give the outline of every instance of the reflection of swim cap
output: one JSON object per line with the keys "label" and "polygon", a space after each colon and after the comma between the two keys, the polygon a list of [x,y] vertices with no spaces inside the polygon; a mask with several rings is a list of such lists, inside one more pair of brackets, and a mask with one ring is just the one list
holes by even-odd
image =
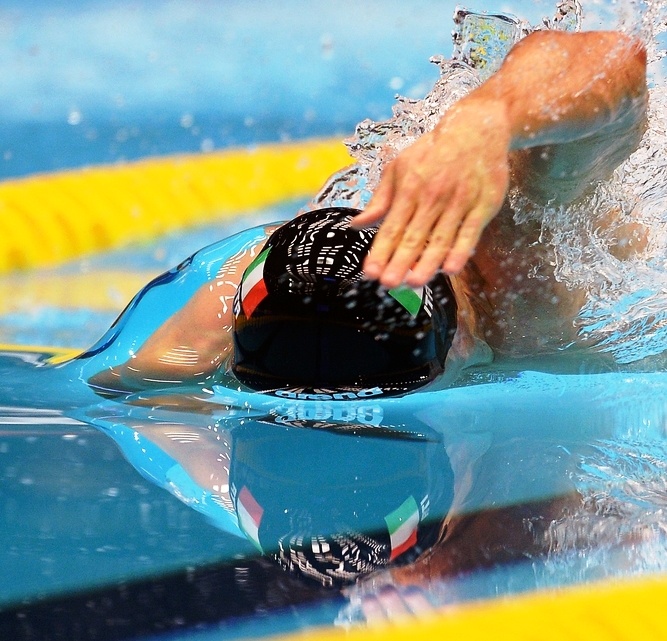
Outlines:
{"label": "reflection of swim cap", "polygon": [[436,542],[453,497],[453,474],[442,440],[438,438],[424,439],[362,438],[322,431],[250,424],[234,429],[230,473],[231,494],[241,527],[261,551],[275,558],[285,568],[314,579],[327,586],[345,584],[392,562],[410,562]]}
{"label": "reflection of swim cap", "polygon": [[445,357],[455,329],[455,302],[445,278],[441,276],[438,287],[384,289],[375,281],[363,280],[362,263],[370,248],[376,229],[358,230],[350,228],[349,223],[358,210],[333,208],[309,212],[280,227],[268,240],[264,248],[244,274],[235,300],[234,321],[235,361],[233,370],[241,382],[256,390],[290,389],[349,391],[380,388],[382,394],[403,393],[422,386],[443,371]]}

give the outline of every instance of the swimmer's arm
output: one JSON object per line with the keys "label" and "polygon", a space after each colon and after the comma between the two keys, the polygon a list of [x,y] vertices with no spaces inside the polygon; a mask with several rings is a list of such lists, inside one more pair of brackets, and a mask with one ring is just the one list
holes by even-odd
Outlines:
{"label": "swimmer's arm", "polygon": [[[232,257],[221,267],[216,278],[201,286],[184,306],[160,326],[145,342],[131,359],[120,365],[102,371],[89,379],[89,385],[101,393],[121,393],[204,381],[221,368],[232,353],[233,300],[242,274],[260,250],[265,240],[255,246]],[[267,236],[276,228],[270,225],[264,230]]]}
{"label": "swimmer's arm", "polygon": [[[502,208],[510,182],[510,160],[525,169],[518,179],[531,193],[549,197],[562,188],[564,199],[571,199],[588,186],[589,181],[609,171],[634,149],[643,124],[646,104],[645,51],[639,42],[616,32],[567,33],[546,31],[533,33],[514,47],[497,73],[446,113],[434,130],[405,150],[386,168],[382,180],[364,213],[355,219],[355,226],[370,225],[384,219],[364,266],[367,277],[380,279],[388,287],[405,281],[414,286],[426,283],[440,268],[453,275],[463,269],[486,225]],[[558,173],[566,166],[573,175],[558,185]]]}
{"label": "swimmer's arm", "polygon": [[[398,584],[428,586],[428,582],[472,572],[484,568],[495,567],[523,560],[539,558],[557,551],[552,532],[553,525],[579,514],[584,514],[582,497],[575,491],[553,498],[489,509],[476,513],[459,515],[451,519],[441,540],[411,565],[399,566],[392,569],[392,576]],[[572,541],[583,548],[591,542],[585,540],[576,541]]]}
{"label": "swimmer's arm", "polygon": [[[538,46],[525,46],[522,41],[512,51],[498,74],[490,79],[485,88],[489,97],[499,99],[506,107],[511,130],[511,146],[516,180],[523,191],[539,202],[568,203],[582,195],[592,182],[606,177],[637,148],[645,127],[647,102],[646,53],[640,42],[615,32],[596,32],[573,34],[558,32],[544,32]],[[514,82],[504,82],[507,77],[519,80]]]}

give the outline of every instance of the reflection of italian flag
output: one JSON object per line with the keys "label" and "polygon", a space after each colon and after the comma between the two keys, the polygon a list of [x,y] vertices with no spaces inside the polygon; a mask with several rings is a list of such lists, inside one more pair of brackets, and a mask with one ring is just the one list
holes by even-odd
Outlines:
{"label": "reflection of italian flag", "polygon": [[259,505],[245,485],[240,491],[237,503],[237,510],[240,527],[252,541],[259,550],[263,552],[259,539],[259,529],[263,513],[263,508]]}
{"label": "reflection of italian flag", "polygon": [[258,305],[268,294],[263,275],[264,268],[264,264],[269,253],[270,249],[264,249],[253,261],[245,271],[241,286],[241,305],[246,316],[250,317]]}
{"label": "reflection of italian flag", "polygon": [[417,529],[419,522],[419,508],[414,498],[411,495],[399,508],[389,514],[385,518],[389,531],[391,542],[391,551],[390,560],[394,559],[417,543]]}
{"label": "reflection of italian flag", "polygon": [[388,290],[388,294],[407,310],[413,317],[417,316],[421,307],[424,293],[424,287],[412,288],[406,285],[401,286]]}

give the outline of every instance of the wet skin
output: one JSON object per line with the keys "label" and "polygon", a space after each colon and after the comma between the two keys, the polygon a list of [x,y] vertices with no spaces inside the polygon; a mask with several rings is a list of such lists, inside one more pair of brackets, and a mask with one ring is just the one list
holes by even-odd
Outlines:
{"label": "wet skin", "polygon": [[[506,198],[508,187],[515,186],[537,203],[571,203],[604,178],[637,147],[645,127],[647,95],[645,51],[640,43],[618,32],[565,33],[544,31],[531,34],[514,47],[497,73],[451,108],[432,132],[426,134],[389,164],[368,208],[352,222],[359,226],[381,223],[365,265],[365,274],[391,287],[405,281],[413,286],[425,283],[441,268],[451,275],[459,311],[457,336],[448,362],[449,371],[492,360],[492,352],[519,355],[552,352],[577,339],[573,323],[584,299],[584,292],[569,289],[554,279],[550,249],[539,241],[539,225],[516,224]],[[98,374],[90,383],[101,388],[131,390],[206,380],[226,364],[231,355],[231,303],[242,272],[259,248],[234,257],[211,286],[203,287],[184,307],[152,335],[129,362]],[[628,225],[623,252],[631,253],[643,247],[643,230]]]}
{"label": "wet skin", "polygon": [[502,209],[509,186],[513,183],[538,202],[557,201],[564,204],[578,198],[594,181],[605,177],[635,149],[644,127],[647,95],[645,50],[640,42],[616,32],[568,33],[546,31],[533,33],[514,47],[497,73],[449,110],[436,127],[403,152],[388,167],[366,210],[353,223],[362,226],[382,222],[371,252],[365,264],[366,275],[392,287],[404,281],[415,286],[426,283],[440,267],[448,274],[459,274],[475,250],[486,226]]}

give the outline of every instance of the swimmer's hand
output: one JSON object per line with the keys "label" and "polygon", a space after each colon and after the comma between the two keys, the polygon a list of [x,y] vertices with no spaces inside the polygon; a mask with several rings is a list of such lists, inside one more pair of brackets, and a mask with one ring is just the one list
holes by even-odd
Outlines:
{"label": "swimmer's hand", "polygon": [[[639,145],[646,109],[646,52],[641,42],[618,32],[567,33],[547,30],[534,32],[515,45],[495,74],[448,111],[433,131],[399,154],[388,167],[368,207],[352,222],[357,228],[383,221],[364,266],[367,276],[393,288],[404,281],[413,286],[423,285],[441,268],[450,275],[461,271],[486,225],[501,210],[508,187],[511,148],[513,170],[524,168],[515,178],[519,188],[535,194],[544,202],[556,197],[562,204],[580,196],[593,181],[603,179]],[[531,151],[522,159],[513,153]]]}
{"label": "swimmer's hand", "polygon": [[434,129],[396,157],[386,168],[381,181],[365,211],[353,219],[353,227],[364,227],[383,221],[364,265],[366,276],[371,279],[379,279],[385,286],[394,287],[404,282],[412,286],[424,285],[440,269],[449,274],[460,272],[473,252],[483,230],[503,205],[509,185],[509,156],[511,137],[507,114],[502,102],[488,99],[476,99],[471,96],[460,102],[449,111]]}

